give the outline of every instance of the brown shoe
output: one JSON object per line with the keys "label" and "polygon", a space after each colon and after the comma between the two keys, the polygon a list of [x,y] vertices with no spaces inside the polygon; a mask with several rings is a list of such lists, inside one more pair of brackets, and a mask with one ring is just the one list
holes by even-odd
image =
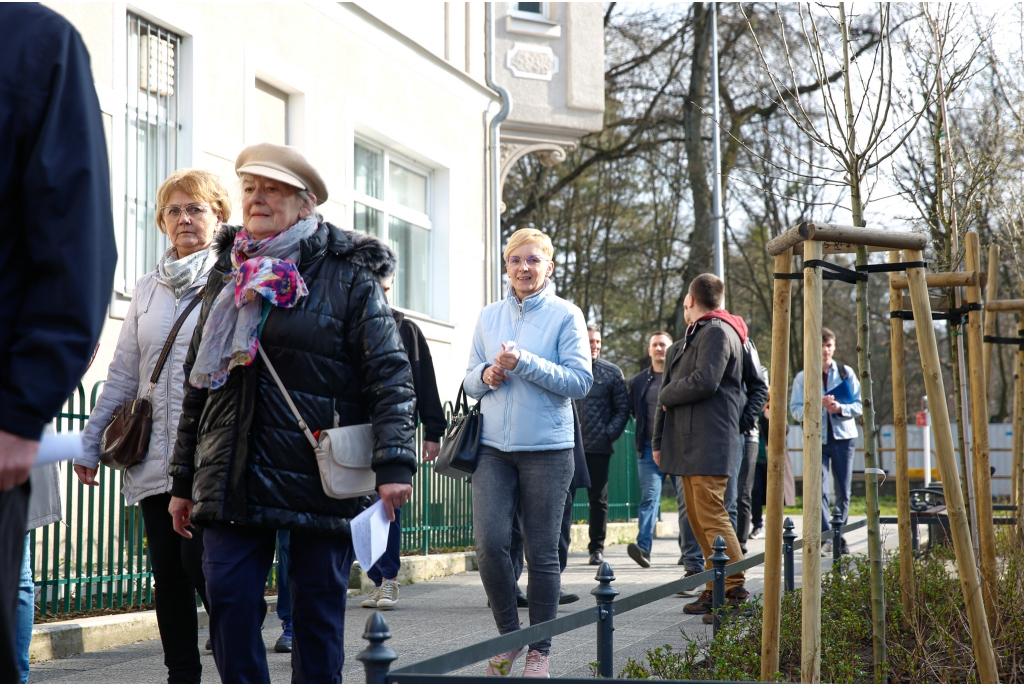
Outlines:
{"label": "brown shoe", "polygon": [[707,614],[711,611],[712,601],[712,591],[704,590],[695,602],[684,605],[683,609],[684,613],[694,615]]}
{"label": "brown shoe", "polygon": [[[700,593],[699,586],[696,588],[685,590],[675,593],[675,596],[680,597],[697,597]],[[702,572],[703,571],[687,570],[682,578],[687,578]]]}
{"label": "brown shoe", "polygon": [[[719,610],[719,616],[722,621],[726,620],[744,612],[749,593],[744,587],[740,586],[726,590],[726,602]],[[713,624],[713,615],[710,611],[702,617],[703,624]]]}

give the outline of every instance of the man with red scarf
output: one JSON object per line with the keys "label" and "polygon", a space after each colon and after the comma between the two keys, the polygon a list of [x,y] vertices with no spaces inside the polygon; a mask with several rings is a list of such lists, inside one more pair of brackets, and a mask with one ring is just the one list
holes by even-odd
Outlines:
{"label": "man with red scarf", "polygon": [[[724,283],[713,274],[701,274],[692,281],[684,301],[684,314],[688,325],[685,336],[668,350],[652,439],[653,455],[662,472],[681,476],[687,507],[687,516],[705,558],[705,567],[710,569],[711,542],[720,535],[727,544],[726,553],[732,563],[742,559],[742,551],[723,501],[730,473],[729,456],[737,453],[740,439],[739,420],[745,401],[743,386],[743,345],[748,335],[744,320],[723,309]],[[726,597],[729,611],[737,612],[749,594],[744,587],[743,572],[726,577]],[[683,606],[686,614],[704,614],[705,623],[711,623],[711,582],[695,602]]]}

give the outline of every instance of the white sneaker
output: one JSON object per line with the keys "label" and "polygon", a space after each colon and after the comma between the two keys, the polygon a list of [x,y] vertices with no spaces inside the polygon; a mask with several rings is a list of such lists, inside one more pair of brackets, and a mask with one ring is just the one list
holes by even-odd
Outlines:
{"label": "white sneaker", "polygon": [[377,586],[368,598],[361,602],[361,607],[366,608],[377,608],[378,602],[381,598],[382,586]]}
{"label": "white sneaker", "polygon": [[821,557],[832,557],[832,541],[826,541],[821,544]]}
{"label": "white sneaker", "polygon": [[392,610],[398,602],[400,583],[396,580],[384,579],[380,588],[380,596],[377,602],[377,608],[383,610]]}
{"label": "white sneaker", "polygon": [[550,678],[548,657],[535,650],[530,650],[526,658],[526,663],[522,678]]}
{"label": "white sneaker", "polygon": [[763,528],[759,526],[759,527],[754,528],[748,537],[748,539],[761,539],[764,537],[764,533]]}

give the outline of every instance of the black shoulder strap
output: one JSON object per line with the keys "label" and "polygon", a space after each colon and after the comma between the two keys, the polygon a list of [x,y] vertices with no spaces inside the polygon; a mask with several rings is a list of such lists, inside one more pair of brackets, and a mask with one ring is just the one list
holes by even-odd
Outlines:
{"label": "black shoulder strap", "polygon": [[174,342],[181,327],[184,323],[195,307],[202,303],[205,292],[205,286],[200,290],[196,296],[174,323],[162,350],[150,380],[151,385],[155,385],[161,373]]}
{"label": "black shoulder strap", "polygon": [[844,363],[836,362],[837,364],[839,374],[841,380],[845,381],[848,378],[847,367]]}

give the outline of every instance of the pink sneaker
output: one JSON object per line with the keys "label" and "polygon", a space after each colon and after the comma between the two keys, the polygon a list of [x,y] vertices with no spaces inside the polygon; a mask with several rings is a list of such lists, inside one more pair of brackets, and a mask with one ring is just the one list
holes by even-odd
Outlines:
{"label": "pink sneaker", "polygon": [[513,672],[515,661],[526,652],[527,648],[525,646],[514,650],[494,656],[490,658],[485,672],[485,676],[509,677]]}
{"label": "pink sneaker", "polygon": [[526,658],[526,663],[523,675],[524,678],[549,678],[549,665],[548,656],[542,654],[536,650],[530,650]]}

